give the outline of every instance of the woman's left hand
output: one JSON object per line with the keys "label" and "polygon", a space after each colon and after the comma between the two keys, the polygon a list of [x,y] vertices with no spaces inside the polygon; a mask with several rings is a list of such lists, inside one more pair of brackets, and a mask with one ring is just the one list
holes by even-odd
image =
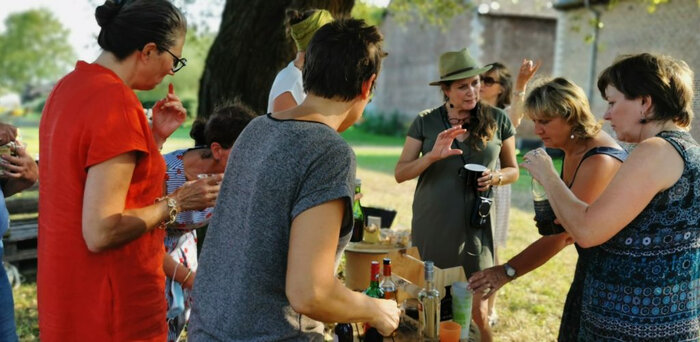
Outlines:
{"label": "woman's left hand", "polygon": [[490,169],[486,169],[486,170],[482,172],[482,176],[481,177],[477,179],[477,190],[482,192],[486,191],[490,188],[492,187],[493,183],[494,174]]}
{"label": "woman's left hand", "polygon": [[482,299],[487,299],[500,288],[511,280],[506,275],[503,265],[499,265],[476,272],[468,279],[469,285],[469,289],[474,292],[483,293]]}
{"label": "woman's left hand", "polygon": [[529,151],[523,158],[524,162],[519,165],[528,170],[532,176],[534,178],[541,183],[544,179],[553,175],[556,177],[556,172],[552,160],[543,148],[539,148]]}
{"label": "woman's left hand", "polygon": [[180,127],[185,120],[187,112],[178,96],[174,94],[172,84],[170,84],[168,93],[165,98],[158,101],[152,109],[152,130],[156,141],[165,141],[174,131]]}

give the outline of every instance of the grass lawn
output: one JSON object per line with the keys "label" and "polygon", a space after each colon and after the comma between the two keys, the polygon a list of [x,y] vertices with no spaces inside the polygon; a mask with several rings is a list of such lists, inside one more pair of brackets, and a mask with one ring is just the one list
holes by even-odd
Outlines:
{"label": "grass lawn", "polygon": [[[556,339],[564,301],[572,278],[576,260],[576,253],[574,247],[568,247],[542,267],[504,287],[500,291],[496,306],[500,319],[494,328],[496,341],[552,341]],[[392,229],[410,229],[411,207],[416,180],[397,184],[393,176],[393,170],[401,152],[404,138],[370,135],[351,127],[343,136],[353,147],[356,153],[358,165],[357,176],[362,179],[363,205],[392,208],[399,212]],[[500,252],[501,260],[507,260],[539,237],[532,219],[533,213],[529,191],[530,178],[526,170],[521,170],[520,180],[514,184],[508,246]],[[38,326],[35,282],[31,279],[14,291],[16,318],[21,341],[38,341]],[[188,126],[178,130],[163,148],[164,152],[193,145],[188,135]],[[23,138],[28,144],[30,153],[38,153],[38,130],[34,127],[25,127],[20,124]]]}

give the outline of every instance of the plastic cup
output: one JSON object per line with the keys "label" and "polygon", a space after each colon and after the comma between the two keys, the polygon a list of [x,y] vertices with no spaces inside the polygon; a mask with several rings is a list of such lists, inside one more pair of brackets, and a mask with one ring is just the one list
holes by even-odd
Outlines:
{"label": "plastic cup", "polygon": [[444,321],[440,323],[439,338],[440,342],[459,342],[461,333],[461,325],[455,322],[451,321]]}
{"label": "plastic cup", "polygon": [[454,282],[451,287],[452,301],[453,321],[461,326],[461,338],[466,340],[469,336],[469,332],[471,321],[472,299],[472,294],[468,289],[468,282]]}

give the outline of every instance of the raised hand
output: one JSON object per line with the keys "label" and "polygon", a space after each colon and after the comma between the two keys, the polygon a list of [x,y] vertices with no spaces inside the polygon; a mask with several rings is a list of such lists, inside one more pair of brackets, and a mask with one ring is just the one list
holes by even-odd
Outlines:
{"label": "raised hand", "polygon": [[176,129],[180,127],[185,120],[187,112],[178,96],[174,94],[173,84],[169,84],[169,91],[165,98],[158,101],[152,109],[152,130],[156,141],[160,146]]}
{"label": "raised hand", "polygon": [[514,89],[516,93],[519,92],[524,92],[528,83],[537,71],[541,65],[541,60],[534,62],[529,59],[523,59],[522,63],[519,70]]}
{"label": "raised hand", "polygon": [[459,126],[454,126],[450,128],[443,131],[438,135],[433,147],[430,153],[430,157],[433,161],[437,161],[454,155],[459,155],[464,152],[460,149],[452,149],[452,143],[455,138],[460,135],[466,133],[466,130]]}
{"label": "raised hand", "polygon": [[534,178],[541,183],[547,177],[553,176],[558,178],[556,171],[554,168],[552,160],[543,148],[538,148],[528,152],[523,158],[524,162],[519,165],[528,170],[532,176]]}

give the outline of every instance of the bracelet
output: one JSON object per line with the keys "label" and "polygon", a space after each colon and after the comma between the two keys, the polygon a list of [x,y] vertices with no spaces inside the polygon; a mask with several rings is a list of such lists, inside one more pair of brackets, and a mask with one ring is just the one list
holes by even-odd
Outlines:
{"label": "bracelet", "polygon": [[503,175],[501,171],[499,171],[498,174],[498,181],[497,186],[501,186],[503,182]]}
{"label": "bracelet", "polygon": [[187,274],[181,283],[182,284],[186,283],[186,282],[191,275],[192,274],[192,270],[190,269],[188,269],[188,273]]}
{"label": "bracelet", "polygon": [[523,97],[526,93],[526,91],[524,90],[522,91],[515,91],[514,90],[513,95],[519,97]]}
{"label": "bracelet", "polygon": [[168,209],[169,220],[161,222],[161,224],[157,227],[160,229],[165,229],[168,225],[172,224],[176,221],[177,215],[179,211],[177,203],[177,200],[173,197],[164,196],[156,199],[156,203],[165,200],[167,205]]}

